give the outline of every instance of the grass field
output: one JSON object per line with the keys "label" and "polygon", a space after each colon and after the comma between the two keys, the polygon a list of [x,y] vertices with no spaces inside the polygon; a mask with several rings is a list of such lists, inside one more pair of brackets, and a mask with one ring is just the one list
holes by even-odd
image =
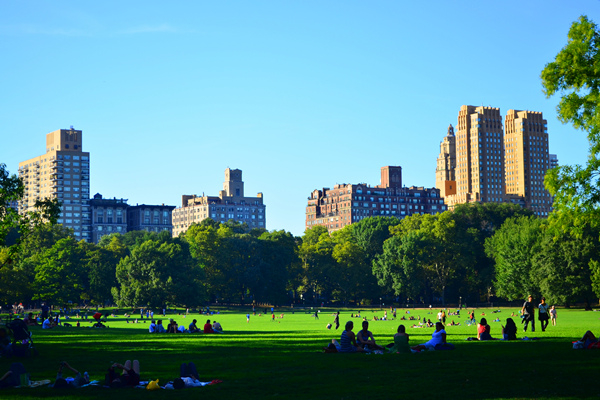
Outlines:
{"label": "grass field", "polygon": [[[448,338],[457,348],[452,351],[433,351],[416,354],[324,354],[321,349],[334,338],[338,339],[346,321],[352,319],[358,332],[362,319],[349,317],[355,310],[341,310],[341,329],[328,331],[325,324],[333,321],[333,309],[323,309],[317,321],[309,311],[283,309],[275,311],[285,315],[272,322],[270,316],[251,316],[250,323],[246,323],[246,310],[221,309],[219,315],[166,315],[187,326],[194,317],[201,328],[208,318],[219,321],[225,330],[225,334],[148,334],[148,323],[127,324],[122,316],[108,319],[108,329],[91,329],[85,321],[80,328],[59,327],[52,330],[31,329],[39,355],[28,359],[0,358],[0,370],[3,374],[13,361],[22,361],[34,380],[54,379],[60,361],[66,360],[76,369],[89,372],[91,378],[103,381],[105,372],[112,362],[123,362],[128,359],[140,359],[142,380],[160,379],[161,385],[178,376],[180,362],[195,361],[202,381],[221,380],[219,384],[183,391],[90,388],[59,390],[46,387],[3,390],[0,394],[1,399],[76,398],[169,398],[252,399],[276,398],[327,399],[467,398],[472,399],[529,398],[597,398],[600,394],[597,379],[599,370],[600,350],[573,350],[571,343],[589,329],[600,335],[600,312],[558,309],[558,324],[542,333],[537,320],[535,335],[527,331],[527,336],[540,338],[535,341],[506,341],[472,342],[464,339],[476,335],[476,327],[465,325],[466,315],[448,318],[462,325],[446,327]],[[413,321],[371,321],[375,315],[382,317],[383,311],[370,310],[360,312],[370,320],[370,329],[380,344],[390,343],[399,323],[406,324],[411,344],[423,343],[431,337],[432,328],[418,329],[409,328]],[[501,326],[515,309],[504,309],[494,315],[488,309],[476,309],[476,318],[484,311],[494,338],[500,338]],[[411,314],[436,319],[436,311],[410,309]],[[404,315],[405,309],[398,309],[398,318]],[[502,322],[492,322],[498,316]],[[520,328],[519,337],[525,336]],[[515,317],[518,327],[520,319]]]}

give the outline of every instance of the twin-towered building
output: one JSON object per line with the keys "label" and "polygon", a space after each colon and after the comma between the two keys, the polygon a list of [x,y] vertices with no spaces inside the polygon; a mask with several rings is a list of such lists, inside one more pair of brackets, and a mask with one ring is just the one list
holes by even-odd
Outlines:
{"label": "twin-towered building", "polygon": [[540,112],[509,110],[503,121],[499,108],[468,106],[464,105],[460,109],[455,133],[451,124],[440,146],[440,154],[437,160],[436,177],[436,184],[449,207],[453,208],[456,204],[475,202],[513,202],[532,210],[536,215],[545,217],[551,212],[552,198],[544,186],[544,178],[547,170],[557,164],[556,156],[549,154],[547,123]]}
{"label": "twin-towered building", "polygon": [[390,216],[400,218],[415,214],[436,214],[446,210],[444,199],[440,197],[440,190],[436,188],[406,187],[402,185],[402,168],[398,166],[387,166],[381,168],[381,183],[377,186],[372,186],[365,184],[336,184],[333,189],[325,188],[313,191],[308,199],[308,204],[306,208],[306,229],[319,225],[325,226],[330,232],[337,230],[368,217],[379,216]]}

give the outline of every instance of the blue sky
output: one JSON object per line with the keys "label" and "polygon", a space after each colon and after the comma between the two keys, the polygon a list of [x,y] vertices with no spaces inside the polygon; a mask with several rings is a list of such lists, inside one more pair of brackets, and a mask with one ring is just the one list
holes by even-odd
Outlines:
{"label": "blue sky", "polygon": [[455,2],[359,1],[273,1],[181,2],[133,1],[76,2],[56,1],[1,2],[0,9],[0,160],[16,173],[20,162],[44,153],[46,133],[71,126],[83,130],[83,148],[91,154],[91,194],[130,199],[128,203],[181,205],[181,194],[215,195],[221,190],[226,167],[242,169],[247,196],[262,192],[267,206],[267,228],[303,234],[306,201],[312,190],[341,183],[379,183],[381,165],[402,165],[404,185],[435,186],[436,156],[449,124],[455,125],[461,104],[499,106],[503,117],[508,109],[541,110],[548,121],[551,153],[557,153],[561,164],[583,163],[588,152],[584,134],[556,120],[557,98],[546,99],[542,92],[539,73],[566,43],[569,26],[583,13],[600,24],[600,3],[595,0],[546,1]]}

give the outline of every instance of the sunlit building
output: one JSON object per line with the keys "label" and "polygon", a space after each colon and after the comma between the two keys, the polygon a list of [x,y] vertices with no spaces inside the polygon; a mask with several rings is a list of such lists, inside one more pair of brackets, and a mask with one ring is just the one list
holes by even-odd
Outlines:
{"label": "sunlit building", "polygon": [[266,207],[263,201],[263,193],[258,193],[256,197],[246,197],[244,193],[244,183],[242,179],[242,170],[226,168],[225,173],[225,180],[222,189],[217,196],[182,195],[182,206],[173,210],[173,236],[178,236],[189,228],[193,223],[198,223],[207,218],[220,222],[234,221],[247,224],[251,228],[266,228]]}
{"label": "sunlit building", "polygon": [[89,153],[83,151],[82,142],[82,130],[71,129],[60,129],[46,135],[46,150],[44,154],[19,163],[19,175],[23,180],[25,187],[24,197],[19,205],[19,212],[26,212],[32,210],[37,199],[52,198],[58,199],[61,204],[61,211],[58,222],[68,228],[73,229],[75,238],[91,241],[90,226],[89,195],[90,185],[90,158]]}
{"label": "sunlit building", "polygon": [[308,199],[305,224],[306,229],[319,225],[325,226],[330,232],[337,230],[368,217],[379,216],[392,216],[400,219],[413,214],[436,214],[446,210],[444,199],[440,197],[440,190],[436,188],[406,187],[402,185],[402,168],[398,166],[387,166],[381,168],[381,184],[373,187],[364,183],[358,184],[336,184],[333,189],[325,188],[313,191]]}

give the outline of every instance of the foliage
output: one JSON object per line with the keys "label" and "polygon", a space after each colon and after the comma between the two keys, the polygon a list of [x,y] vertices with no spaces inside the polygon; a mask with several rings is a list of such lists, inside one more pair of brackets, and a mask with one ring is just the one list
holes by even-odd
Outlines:
{"label": "foliage", "polygon": [[[561,95],[557,110],[559,119],[564,123],[572,123],[574,127],[586,132],[589,145],[589,153],[586,165],[560,166],[548,172],[545,182],[554,199],[553,208],[558,211],[575,211],[570,217],[583,218],[587,214],[593,214],[595,219],[598,218],[600,199],[600,184],[599,180],[600,168],[600,111],[598,107],[600,102],[600,35],[597,25],[585,16],[581,16],[578,21],[574,22],[569,31],[567,44],[557,55],[554,61],[547,64],[541,74],[543,88],[547,98],[557,94]],[[569,216],[559,212],[552,213],[552,219],[560,220]],[[569,224],[560,223],[563,227]]]}
{"label": "foliage", "polygon": [[[36,199],[33,211],[18,213],[17,210],[11,207],[11,203],[22,200],[24,193],[24,186],[22,180],[15,175],[10,175],[6,168],[5,164],[0,163],[0,244],[5,245],[8,249],[7,255],[0,265],[1,268],[11,263],[22,249],[22,244],[25,239],[34,232],[42,225],[47,222],[55,225],[60,211],[60,206],[57,199]],[[10,232],[16,230],[18,234],[14,235],[14,243],[7,243],[5,240]]]}
{"label": "foliage", "polygon": [[497,295],[510,300],[525,299],[529,294],[536,295],[540,292],[538,275],[534,269],[534,258],[541,250],[541,244],[543,233],[542,220],[533,216],[529,217],[522,216],[508,219],[494,235],[486,240],[485,245],[487,254],[495,260],[495,266],[496,276],[494,284]]}

